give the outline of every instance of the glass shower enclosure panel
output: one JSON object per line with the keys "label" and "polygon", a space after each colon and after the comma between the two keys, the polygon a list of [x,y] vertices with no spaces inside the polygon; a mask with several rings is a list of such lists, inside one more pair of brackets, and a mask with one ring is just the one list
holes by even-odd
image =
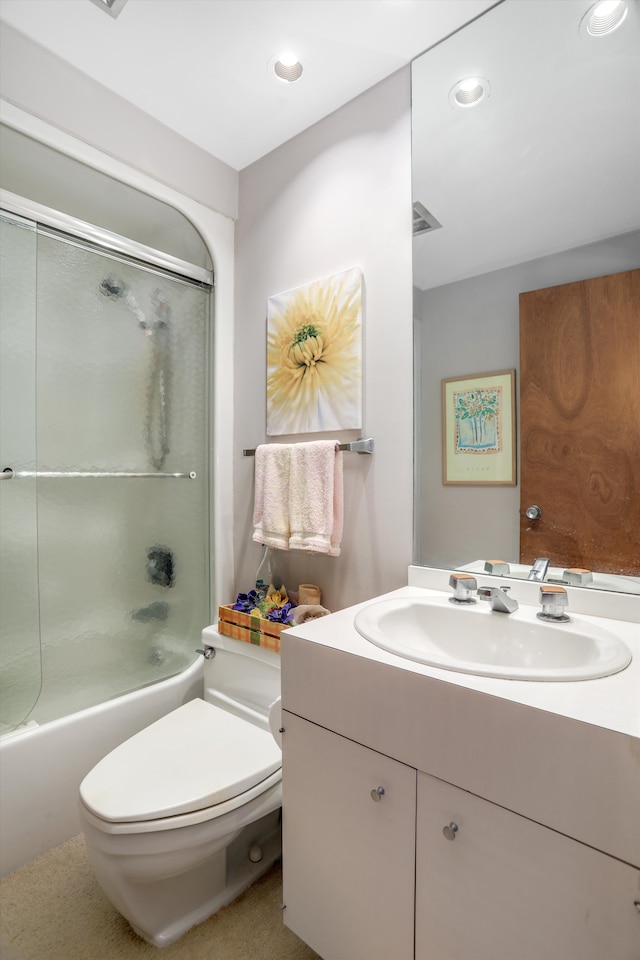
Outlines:
{"label": "glass shower enclosure panel", "polygon": [[2,280],[0,291],[0,472],[4,473],[0,487],[0,733],[12,730],[24,721],[38,698],[41,682],[40,637],[38,587],[37,480],[19,484],[11,478],[11,470],[34,473],[36,465],[36,267],[37,237],[34,224],[2,215],[0,219],[0,273]]}
{"label": "glass shower enclosure panel", "polygon": [[210,289],[42,232],[38,238],[38,331],[37,426],[38,516],[43,688],[34,716],[40,723],[174,675],[192,662],[202,627],[209,623],[208,364]]}

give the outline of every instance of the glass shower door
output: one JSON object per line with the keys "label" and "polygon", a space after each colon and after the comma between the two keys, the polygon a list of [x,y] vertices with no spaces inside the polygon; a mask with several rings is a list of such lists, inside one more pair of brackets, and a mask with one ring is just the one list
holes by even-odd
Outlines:
{"label": "glass shower door", "polygon": [[178,673],[193,661],[202,628],[209,622],[208,367],[209,289],[41,232],[38,239],[38,515],[43,691],[33,716],[41,722],[106,700]]}
{"label": "glass shower door", "polygon": [[12,730],[26,719],[38,698],[41,684],[38,566],[37,505],[37,479],[22,482],[12,478],[9,469],[34,473],[36,466],[36,266],[37,238],[35,224],[3,216],[0,220],[0,274],[2,278],[0,290],[0,471],[6,471],[0,485],[0,733]]}

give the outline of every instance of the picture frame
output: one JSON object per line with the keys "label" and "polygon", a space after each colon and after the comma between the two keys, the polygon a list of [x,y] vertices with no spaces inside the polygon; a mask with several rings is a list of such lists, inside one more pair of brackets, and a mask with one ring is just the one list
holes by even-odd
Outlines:
{"label": "picture frame", "polygon": [[267,298],[267,319],[266,434],[272,436],[362,429],[362,342],[363,274],[359,266]]}
{"label": "picture frame", "polygon": [[444,485],[516,485],[515,402],[515,370],[502,370],[494,372],[442,379],[442,481]]}

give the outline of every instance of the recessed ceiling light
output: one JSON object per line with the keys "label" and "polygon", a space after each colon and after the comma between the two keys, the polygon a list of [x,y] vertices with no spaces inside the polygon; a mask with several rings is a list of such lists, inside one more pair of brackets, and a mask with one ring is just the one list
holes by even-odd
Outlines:
{"label": "recessed ceiling light", "polygon": [[449,101],[451,105],[455,107],[465,108],[476,106],[490,95],[491,90],[489,82],[485,78],[477,77],[468,77],[457,82],[452,88],[449,94]]}
{"label": "recessed ceiling light", "polygon": [[274,72],[279,79],[289,83],[297,81],[301,76],[303,72],[303,68],[296,54],[287,50],[277,56],[273,65]]}
{"label": "recessed ceiling light", "polygon": [[601,0],[587,11],[580,23],[580,32],[583,37],[601,37],[611,33],[621,25],[627,16],[628,8],[626,0]]}

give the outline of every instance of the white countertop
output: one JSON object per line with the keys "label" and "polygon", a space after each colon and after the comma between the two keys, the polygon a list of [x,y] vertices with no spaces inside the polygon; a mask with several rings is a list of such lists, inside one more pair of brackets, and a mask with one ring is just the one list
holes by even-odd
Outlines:
{"label": "white countertop", "polygon": [[[626,669],[608,677],[590,680],[551,682],[513,680],[476,676],[433,667],[392,654],[369,642],[356,631],[353,621],[356,613],[370,603],[393,597],[412,596],[451,596],[448,581],[449,572],[410,567],[409,578],[413,584],[291,629],[294,636],[347,653],[462,687],[632,736],[640,739],[640,624],[634,606],[625,601],[635,601],[640,614],[638,598],[625,598],[620,605],[618,595],[598,591],[600,605],[584,591],[576,594],[570,591],[570,613],[574,621],[597,625],[619,637],[631,649],[632,661]],[[523,582],[510,592],[521,603],[527,603],[539,609],[536,598],[539,584]],[[581,606],[589,610],[601,608],[608,613],[619,613],[621,606],[630,620],[579,612]],[[495,585],[496,579],[486,578],[486,585]],[[441,584],[442,589],[433,589],[432,584]]]}

